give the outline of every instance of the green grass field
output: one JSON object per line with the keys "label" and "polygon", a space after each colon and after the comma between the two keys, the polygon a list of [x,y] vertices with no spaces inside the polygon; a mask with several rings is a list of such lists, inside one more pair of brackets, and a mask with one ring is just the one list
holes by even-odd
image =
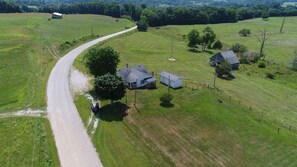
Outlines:
{"label": "green grass field", "polygon": [[[13,118],[0,118],[0,135],[1,133],[0,142],[0,166],[5,167],[10,167],[21,166],[19,167],[28,166],[33,166],[56,167],[60,166],[59,160],[56,151],[56,147],[52,137],[50,125],[47,119],[41,118],[17,117]],[[35,132],[36,127],[36,138],[34,136]],[[35,138],[35,150],[34,147],[34,138]],[[33,156],[33,149],[34,151],[34,159]],[[33,158],[33,163],[31,162]]]}
{"label": "green grass field", "polygon": [[[293,52],[297,47],[295,26],[297,21],[297,17],[288,17],[286,22],[283,35],[278,33],[283,18],[269,18],[269,22],[260,19],[248,20],[233,24],[200,25],[182,26],[168,26],[156,28],[152,28],[147,32],[140,32],[106,42],[103,46],[111,46],[120,53],[121,62],[119,68],[128,65],[145,64],[149,71],[153,71],[157,74],[164,70],[175,73],[183,78],[183,83],[190,87],[172,91],[174,95],[174,108],[164,108],[160,106],[159,98],[161,94],[166,92],[168,88],[159,84],[157,90],[137,90],[137,110],[132,106],[134,91],[128,91],[129,114],[125,117],[117,112],[105,106],[104,113],[100,120],[99,127],[93,137],[94,142],[105,166],[294,166],[296,162],[296,150],[297,110],[297,73],[289,70],[290,62],[293,57]],[[217,86],[220,91],[204,88],[198,85],[208,85],[212,86],[214,69],[208,65],[208,59],[219,50],[208,50],[213,53],[191,53],[186,46],[186,40],[181,37],[195,27],[201,32],[207,25],[214,30],[226,49],[237,42],[245,45],[251,50],[259,51],[259,44],[254,35],[266,27],[270,37],[265,50],[269,63],[265,69],[258,69],[257,64],[251,65],[242,65],[239,71],[235,71],[236,79],[230,81],[217,79]],[[76,103],[85,123],[90,113],[88,103],[83,96],[78,96]],[[252,36],[245,38],[239,36],[238,31],[244,28],[252,29]],[[171,39],[174,39],[173,56],[177,62],[169,62]],[[275,73],[276,77],[273,81],[265,77],[267,71]],[[76,67],[82,67],[82,56],[76,60]],[[217,99],[223,99],[223,104],[218,103]]]}
{"label": "green grass field", "polygon": [[122,30],[126,27],[130,27],[134,24],[129,21],[120,18],[117,23],[115,18],[105,16],[91,15],[66,15],[62,20],[54,20],[48,21],[51,15],[49,14],[0,14],[0,37],[1,41],[0,58],[0,74],[1,78],[0,83],[0,112],[8,112],[30,107],[35,108],[45,107],[45,98],[46,82],[51,69],[59,56],[63,54],[59,52],[58,48],[60,44],[66,41],[71,41],[91,34],[92,27],[95,35],[105,35]]}
{"label": "green grass field", "polygon": [[[49,14],[0,14],[0,97],[0,113],[13,112],[22,109],[32,108],[46,110],[46,84],[51,70],[58,58],[64,54],[70,49],[61,52],[58,48],[61,43],[90,35],[93,28],[93,34],[102,36],[125,29],[125,26],[130,27],[135,24],[127,20],[111,18],[111,17],[95,15],[65,15],[63,19],[59,20],[47,20],[52,16]],[[34,166],[60,166],[50,126],[47,119],[27,118],[29,117],[19,118],[0,118],[0,166],[14,166],[32,166],[33,148],[34,144],[35,124],[37,121],[36,146],[33,163]],[[80,41],[77,45],[84,42]]]}

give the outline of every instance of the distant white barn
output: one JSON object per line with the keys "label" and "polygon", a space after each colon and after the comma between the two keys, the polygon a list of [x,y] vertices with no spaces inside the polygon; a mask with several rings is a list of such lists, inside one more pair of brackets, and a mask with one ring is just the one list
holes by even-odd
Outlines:
{"label": "distant white barn", "polygon": [[55,12],[53,13],[52,14],[52,19],[62,19],[62,17],[63,17],[61,13]]}
{"label": "distant white barn", "polygon": [[178,76],[174,74],[164,71],[160,73],[160,82],[163,84],[170,86],[170,87],[176,89],[174,88],[178,88],[182,87],[182,79]]}

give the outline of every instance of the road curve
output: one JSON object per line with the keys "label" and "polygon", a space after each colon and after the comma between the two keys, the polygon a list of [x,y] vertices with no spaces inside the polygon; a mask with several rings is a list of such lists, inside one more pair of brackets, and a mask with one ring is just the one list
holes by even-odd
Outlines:
{"label": "road curve", "polygon": [[80,46],[75,49],[71,51],[59,60],[52,70],[48,81],[47,88],[47,108],[48,116],[53,132],[57,148],[61,166],[66,167],[101,167],[102,165],[98,155],[84,127],[75,105],[73,99],[70,88],[69,81],[69,73],[72,65],[76,57],[80,54],[85,50],[94,45],[100,42],[136,29],[134,26],[133,28],[99,38]]}

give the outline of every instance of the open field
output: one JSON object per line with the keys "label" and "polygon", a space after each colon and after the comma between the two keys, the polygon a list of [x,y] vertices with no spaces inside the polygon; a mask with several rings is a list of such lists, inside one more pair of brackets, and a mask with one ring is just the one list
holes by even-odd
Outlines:
{"label": "open field", "polygon": [[65,41],[71,41],[91,34],[91,27],[95,35],[104,35],[122,30],[127,26],[131,26],[134,24],[129,21],[121,19],[117,22],[115,18],[105,16],[91,15],[66,15],[62,20],[55,20],[47,21],[51,14],[0,14],[0,37],[1,41],[0,56],[0,74],[1,78],[0,83],[0,112],[7,112],[30,107],[35,108],[45,107],[45,93],[46,81],[50,71],[57,59],[63,53],[59,53],[58,46]]}
{"label": "open field", "polygon": [[[93,28],[93,33],[100,36],[119,31],[134,24],[124,19],[118,19],[118,21],[114,18],[96,15],[67,15],[61,20],[53,20],[49,21],[51,14],[0,14],[0,97],[0,113],[12,112],[29,108],[45,110],[46,104],[46,95],[45,93],[47,80],[52,68],[58,59],[71,48],[62,52],[58,48],[60,44],[66,41],[71,41],[91,34],[91,28]],[[26,117],[22,118],[0,118],[0,160],[0,166],[32,166],[32,153],[34,144],[35,124],[37,124],[36,143],[36,147],[34,157],[34,166],[60,166],[50,126],[47,119]],[[85,42],[80,40],[76,45]]]}
{"label": "open field", "polygon": [[49,122],[46,119],[42,118],[18,117],[13,118],[0,118],[0,135],[1,133],[0,142],[0,166],[4,167],[27,166],[32,166],[35,128],[36,126],[36,134],[35,147],[33,165],[36,166],[57,167],[60,165],[58,157],[56,151],[56,147],[52,135]]}
{"label": "open field", "polygon": [[[209,25],[215,32],[226,49],[237,42],[245,45],[251,50],[259,51],[259,43],[253,35],[266,27],[270,37],[265,52],[269,61],[266,69],[258,69],[257,64],[251,65],[242,65],[239,71],[235,71],[236,79],[230,81],[217,79],[217,86],[220,91],[199,87],[199,85],[208,85],[212,86],[214,69],[208,65],[208,59],[219,50],[209,50],[213,53],[190,53],[182,36],[188,33],[191,29],[196,28],[201,32],[206,25],[178,26],[167,26],[158,28],[151,28],[148,32],[131,34],[125,37],[113,39],[103,45],[111,46],[121,53],[119,69],[128,65],[145,64],[149,71],[153,71],[157,74],[164,70],[176,73],[182,77],[184,82],[190,87],[172,91],[174,98],[172,108],[164,108],[159,105],[159,96],[168,90],[164,85],[159,85],[157,90],[137,90],[137,111],[133,106],[134,91],[128,91],[129,114],[125,117],[120,113],[105,106],[96,132],[93,136],[93,140],[101,156],[102,161],[105,166],[153,166],[287,166],[295,166],[297,153],[296,147],[297,113],[297,73],[289,70],[289,63],[293,57],[293,52],[297,47],[295,26],[297,21],[297,17],[291,17],[286,19],[285,33],[278,34],[282,18],[269,18],[269,22],[258,19],[245,21],[234,24],[225,24]],[[79,96],[75,101],[85,124],[90,113],[88,102],[83,96]],[[252,36],[245,38],[239,36],[238,31],[244,28],[252,29]],[[177,62],[169,62],[171,39],[174,39],[173,56]],[[276,79],[272,80],[265,77],[266,72],[276,73]],[[82,55],[76,62],[76,67],[82,67]],[[217,99],[223,99],[223,104],[218,103]],[[125,98],[121,101],[125,104]]]}

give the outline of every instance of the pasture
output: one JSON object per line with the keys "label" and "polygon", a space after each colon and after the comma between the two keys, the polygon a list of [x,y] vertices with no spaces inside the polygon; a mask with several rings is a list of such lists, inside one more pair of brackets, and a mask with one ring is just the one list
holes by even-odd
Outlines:
{"label": "pasture", "polygon": [[[0,112],[1,114],[29,108],[36,109],[46,110],[46,84],[51,70],[57,60],[71,48],[62,52],[59,49],[59,45],[66,41],[71,41],[90,35],[92,30],[95,35],[105,35],[122,30],[126,27],[134,25],[132,22],[124,19],[117,19],[105,16],[93,15],[65,15],[63,19],[59,20],[49,20],[52,14],[31,14],[0,14],[0,97]],[[2,118],[0,114],[0,166],[60,166],[50,126],[47,119],[26,117],[16,118]],[[87,41],[77,42],[72,48],[82,43]],[[35,139],[35,152],[33,157],[34,137]]]}
{"label": "pasture", "polygon": [[[295,28],[297,17],[289,17],[286,21],[283,34],[279,34],[282,18],[269,18],[269,22],[258,19],[248,20],[232,24],[200,25],[177,26],[173,25],[149,29],[148,32],[139,32],[122,37],[113,39],[103,44],[103,46],[111,46],[120,53],[121,62],[118,68],[123,68],[127,64],[131,65],[144,64],[149,71],[153,71],[157,74],[164,70],[175,73],[183,78],[184,86],[187,82],[189,87],[172,91],[174,98],[172,108],[164,108],[160,105],[159,96],[167,91],[166,87],[158,84],[158,89],[152,90],[137,90],[136,109],[133,105],[134,91],[128,91],[128,116],[123,116],[117,109],[113,110],[106,105],[102,108],[103,113],[100,119],[99,127],[92,137],[103,162],[107,166],[191,166],[195,165],[204,166],[294,166],[296,162],[296,150],[297,110],[297,73],[290,70],[290,63],[297,45],[297,35]],[[217,89],[209,89],[200,85],[208,85],[212,88],[214,68],[208,65],[208,59],[219,50],[211,50],[195,53],[189,51],[183,35],[188,33],[191,29],[196,28],[201,33],[206,26],[210,26],[217,35],[217,39],[222,40],[225,50],[236,43],[244,44],[251,50],[259,51],[260,45],[255,37],[260,31],[266,28],[270,38],[264,50],[267,56],[266,69],[257,68],[257,64],[249,65],[241,65],[240,70],[234,72],[236,79],[232,80],[216,79]],[[91,114],[88,105],[78,105],[78,109],[86,124],[87,116]],[[252,33],[251,37],[240,37],[238,31],[244,28],[251,29]],[[173,40],[173,57],[177,60],[173,62],[168,61],[172,38]],[[88,103],[82,95],[76,98],[76,104]],[[276,77],[273,81],[266,77],[267,72],[275,73]],[[76,66],[81,67],[83,63],[82,54],[76,61]],[[218,103],[219,98],[224,103]],[[124,98],[121,103],[126,103]]]}
{"label": "pasture", "polygon": [[54,65],[57,59],[64,54],[67,50],[62,53],[58,49],[60,44],[66,41],[71,41],[91,34],[92,28],[95,35],[105,35],[122,30],[127,26],[132,27],[133,23],[123,19],[119,19],[116,23],[116,19],[111,17],[94,15],[65,15],[63,19],[59,20],[47,20],[52,16],[49,14],[0,14],[0,37],[1,41],[0,56],[0,74],[1,78],[0,83],[0,112],[8,112],[31,107],[32,108],[41,108],[45,109],[45,94],[46,82],[51,69]]}
{"label": "pasture", "polygon": [[[1,133],[0,142],[0,166],[5,167],[15,167],[32,166],[56,167],[60,166],[59,160],[54,140],[53,141],[50,125],[47,119],[41,118],[17,117],[12,118],[0,118],[0,135]],[[35,136],[35,129],[37,134],[35,138]]]}

